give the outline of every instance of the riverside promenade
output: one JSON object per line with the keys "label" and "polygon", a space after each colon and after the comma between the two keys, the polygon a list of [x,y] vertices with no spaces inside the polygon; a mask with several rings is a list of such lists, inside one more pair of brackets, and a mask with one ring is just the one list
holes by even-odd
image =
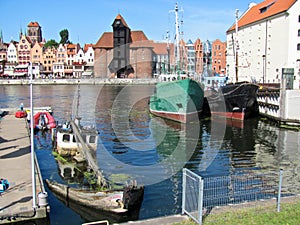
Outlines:
{"label": "riverside promenade", "polygon": [[[151,85],[155,84],[159,81],[158,80],[154,78],[144,79],[131,79],[109,78],[94,78],[80,79],[72,78],[74,79],[69,78],[71,79],[34,79],[33,82],[34,85],[76,85],[80,84],[91,85],[140,85]],[[0,79],[0,85],[29,85],[30,80],[28,79]]]}
{"label": "riverside promenade", "polygon": [[[48,224],[46,223],[41,223],[41,220],[46,220],[48,207],[46,204],[40,204],[44,206],[33,207],[32,189],[31,156],[30,137],[25,119],[16,118],[14,115],[9,113],[9,114],[0,119],[0,178],[7,179],[10,184],[9,188],[0,196],[0,224],[4,224],[27,220],[34,220],[38,222],[37,224]],[[36,176],[36,198],[40,192],[44,192],[44,188],[43,183],[37,162],[36,160],[35,172]],[[37,203],[42,200],[44,203],[48,201],[43,198],[40,200],[37,198]]]}

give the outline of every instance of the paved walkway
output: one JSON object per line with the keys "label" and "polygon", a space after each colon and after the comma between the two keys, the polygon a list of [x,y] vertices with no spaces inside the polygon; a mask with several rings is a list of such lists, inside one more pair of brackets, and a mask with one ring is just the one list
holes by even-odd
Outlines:
{"label": "paved walkway", "polygon": [[[26,126],[26,122],[25,119],[15,118],[15,115],[5,115],[0,122],[0,178],[7,179],[10,183],[9,189],[0,196],[0,224],[7,223],[9,219],[14,219],[18,220],[31,219],[45,217],[41,215],[41,209],[37,208],[36,214],[34,211],[32,205],[32,185],[30,144],[30,140]],[[41,192],[41,186],[37,178],[37,193]]]}

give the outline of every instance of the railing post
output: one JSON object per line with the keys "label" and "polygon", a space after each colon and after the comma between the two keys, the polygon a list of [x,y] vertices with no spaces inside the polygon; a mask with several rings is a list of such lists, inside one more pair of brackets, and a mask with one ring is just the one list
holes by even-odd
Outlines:
{"label": "railing post", "polygon": [[203,211],[202,213],[203,205],[203,185],[204,187],[203,182],[204,182],[202,178],[199,178],[199,189],[198,204],[198,214],[199,218],[198,216],[199,219],[198,220],[200,225],[202,224],[202,217],[203,215],[202,216]]}
{"label": "railing post", "polygon": [[184,168],[183,169],[183,174],[182,189],[182,214],[186,213],[185,212],[186,196],[186,170],[188,169]]}
{"label": "railing post", "polygon": [[283,171],[284,170],[280,169],[279,176],[279,185],[278,190],[277,205],[277,212],[280,212],[281,194],[282,184],[283,175]]}

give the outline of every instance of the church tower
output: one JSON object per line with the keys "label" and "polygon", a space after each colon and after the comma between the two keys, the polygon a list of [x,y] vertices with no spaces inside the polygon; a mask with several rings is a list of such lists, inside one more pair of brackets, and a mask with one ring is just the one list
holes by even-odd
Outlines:
{"label": "church tower", "polygon": [[38,22],[30,22],[27,27],[27,35],[31,40],[33,43],[37,42],[39,42],[37,43],[42,42],[42,33],[40,25],[39,26]]}

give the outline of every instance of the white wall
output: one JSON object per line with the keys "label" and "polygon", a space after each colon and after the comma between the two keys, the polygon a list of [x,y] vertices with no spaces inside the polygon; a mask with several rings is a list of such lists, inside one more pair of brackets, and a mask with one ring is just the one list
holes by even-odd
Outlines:
{"label": "white wall", "polygon": [[300,121],[300,103],[299,105],[300,99],[300,91],[298,90],[286,90],[285,101],[286,105],[285,106],[285,118],[283,119],[288,119]]}
{"label": "white wall", "polygon": [[[298,29],[300,29],[300,23],[297,21],[300,14],[300,1],[297,1],[288,12],[273,16],[267,19],[243,28],[240,28],[238,33],[239,47],[238,56],[239,81],[244,80],[250,80],[250,77],[254,76],[257,82],[263,82],[263,74],[265,83],[279,83],[281,79],[281,72],[282,68],[294,68],[298,80],[293,82],[297,84],[294,86],[299,88],[299,76],[298,74],[300,62],[297,66],[296,60],[300,58],[300,51],[297,51],[297,43],[300,43],[300,37],[298,37]],[[235,82],[235,69],[234,54],[232,46],[232,33],[235,40],[235,30],[227,35],[227,58],[226,56],[229,79],[233,82]],[[266,58],[262,58],[264,54]]]}

